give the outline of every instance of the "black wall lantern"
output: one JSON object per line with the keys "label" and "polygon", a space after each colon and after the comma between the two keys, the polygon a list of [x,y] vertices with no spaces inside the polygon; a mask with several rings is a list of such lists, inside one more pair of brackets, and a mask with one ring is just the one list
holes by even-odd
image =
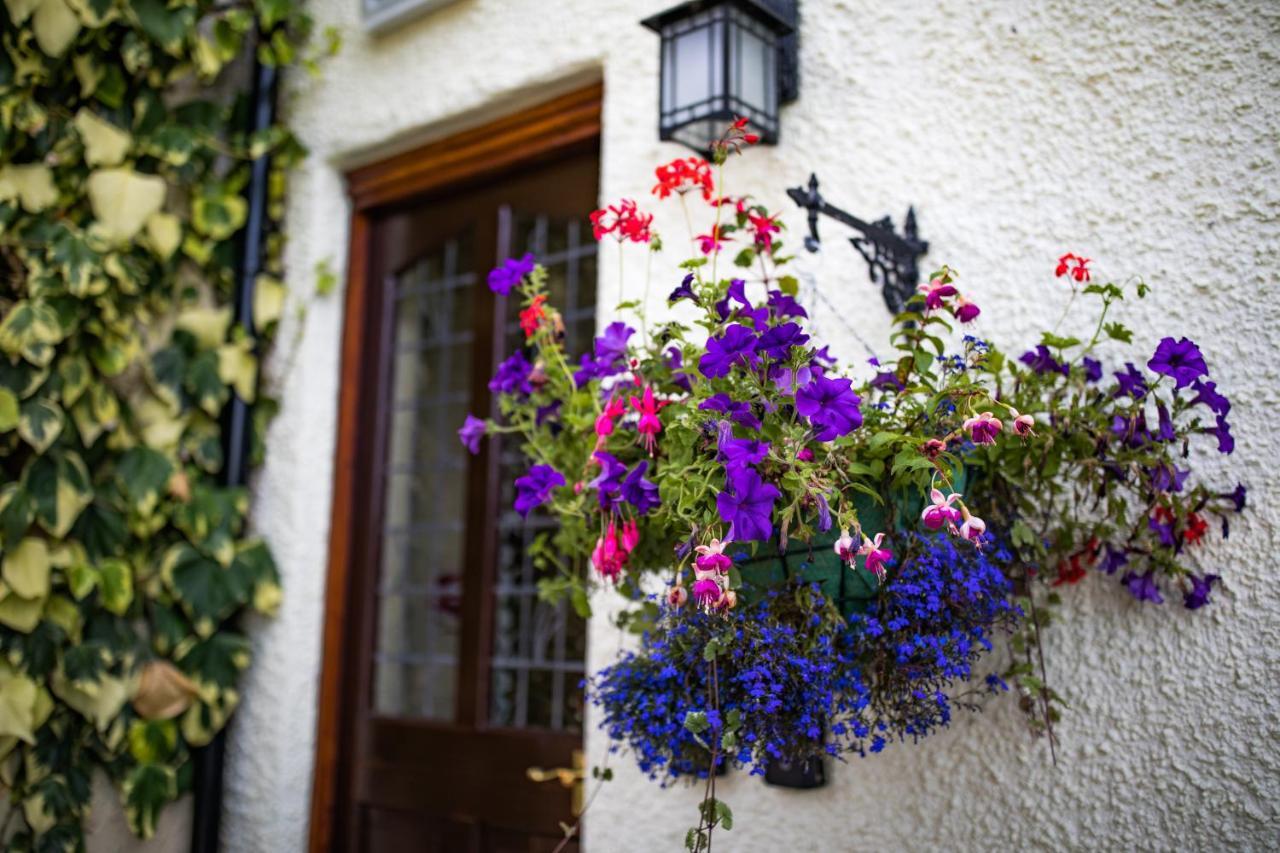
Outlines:
{"label": "black wall lantern", "polygon": [[703,154],[733,119],[744,116],[764,144],[776,144],[779,134],[779,106],[797,97],[796,26],[796,0],[690,0],[642,21],[643,25],[661,35],[661,67],[659,133],[661,139],[678,141]]}

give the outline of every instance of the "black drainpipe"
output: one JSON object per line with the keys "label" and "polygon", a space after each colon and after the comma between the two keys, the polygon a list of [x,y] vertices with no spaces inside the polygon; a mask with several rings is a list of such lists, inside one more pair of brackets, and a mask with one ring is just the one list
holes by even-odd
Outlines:
{"label": "black drainpipe", "polygon": [[[268,220],[267,210],[270,158],[265,154],[252,162],[250,180],[246,188],[247,216],[242,236],[233,317],[252,339],[257,336],[253,326],[254,280],[263,269]],[[228,721],[207,746],[194,750],[192,853],[216,853],[218,848]],[[233,392],[222,417],[224,466],[221,480],[226,487],[238,487],[246,484],[251,436],[251,408]],[[274,123],[279,68],[259,62],[254,50],[253,77],[247,129],[251,133],[267,129]]]}

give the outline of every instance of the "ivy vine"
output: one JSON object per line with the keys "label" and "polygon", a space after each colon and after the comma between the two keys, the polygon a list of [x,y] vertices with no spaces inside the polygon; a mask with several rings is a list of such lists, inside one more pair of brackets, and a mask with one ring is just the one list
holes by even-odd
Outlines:
{"label": "ivy vine", "polygon": [[[246,134],[248,62],[312,66],[324,48],[297,0],[5,0],[0,10],[0,564],[0,778],[12,802],[0,839],[14,850],[80,850],[94,771],[101,768],[118,787],[131,829],[144,838],[154,831],[159,810],[191,787],[191,749],[208,743],[238,703],[237,680],[249,662],[249,644],[230,618],[246,609],[272,614],[282,596],[269,548],[246,532],[247,490],[221,486],[223,431],[219,416],[234,394],[253,406],[251,464],[261,460],[263,431],[277,404],[258,388],[258,361],[284,311],[279,229],[285,174],[305,153],[284,125]],[[272,158],[269,260],[257,283],[252,318],[232,319],[238,236],[245,222],[250,162],[263,154]]]}

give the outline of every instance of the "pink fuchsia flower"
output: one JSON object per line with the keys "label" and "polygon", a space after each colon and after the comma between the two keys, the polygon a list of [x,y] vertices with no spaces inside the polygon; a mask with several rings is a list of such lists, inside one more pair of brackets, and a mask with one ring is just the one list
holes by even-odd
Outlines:
{"label": "pink fuchsia flower", "polygon": [[710,544],[696,546],[695,550],[698,555],[695,559],[695,565],[701,572],[721,574],[727,574],[732,565],[732,560],[722,552],[728,543],[713,539]]}
{"label": "pink fuchsia flower", "polygon": [[988,410],[975,417],[967,419],[963,425],[964,429],[969,432],[974,443],[981,445],[994,444],[997,436],[1003,428],[1003,423]]}
{"label": "pink fuchsia flower", "polygon": [[962,510],[962,515],[964,520],[959,530],[959,535],[963,538],[981,546],[986,527],[985,522],[980,518],[976,516],[972,516],[967,510]]}
{"label": "pink fuchsia flower", "polygon": [[800,449],[797,453],[795,457],[797,461],[806,462],[812,461],[814,458],[814,452],[809,448],[805,447]]}
{"label": "pink fuchsia flower", "polygon": [[668,605],[676,609],[680,608],[688,601],[688,594],[685,588],[681,585],[676,585],[669,590],[666,597]]}
{"label": "pink fuchsia flower", "polygon": [[724,243],[727,239],[724,235],[721,226],[717,225],[713,225],[709,233],[700,235],[695,238],[698,242],[701,253],[707,255],[720,251]]}
{"label": "pink fuchsia flower", "polygon": [[875,539],[869,539],[864,534],[862,544],[858,551],[859,554],[865,556],[865,565],[867,569],[875,574],[879,580],[883,581],[885,570],[884,564],[892,558],[892,551],[880,547],[884,537],[884,532],[876,533]]}
{"label": "pink fuchsia flower", "polygon": [[695,581],[692,587],[692,597],[697,604],[704,606],[712,606],[722,595],[720,584],[715,579],[705,578]]}
{"label": "pink fuchsia flower", "polygon": [[627,554],[635,550],[640,540],[640,536],[635,519],[629,519],[623,525],[620,537],[620,544]]}
{"label": "pink fuchsia flower", "polygon": [[858,551],[855,541],[850,535],[847,528],[841,528],[841,534],[834,544],[833,549],[836,554],[844,561],[852,565],[855,556],[857,555]]}
{"label": "pink fuchsia flower", "polygon": [[946,442],[935,438],[927,440],[920,448],[921,453],[927,458],[932,460],[937,459],[946,448]]}
{"label": "pink fuchsia flower", "polygon": [[961,513],[951,505],[962,497],[960,493],[953,493],[945,497],[939,489],[933,488],[931,492],[931,504],[927,505],[922,512],[921,519],[926,528],[936,531],[947,525],[954,527],[955,522],[961,518]]}
{"label": "pink fuchsia flower", "polygon": [[656,442],[656,438],[662,427],[657,413],[663,406],[667,405],[667,401],[655,401],[651,386],[646,386],[642,398],[631,396],[629,401],[631,406],[640,416],[637,426],[638,431],[642,437],[642,443],[652,455]]}
{"label": "pink fuchsia flower", "polygon": [[620,575],[627,558],[627,553],[619,541],[615,523],[610,522],[604,535],[599,538],[591,555],[592,565],[600,576],[611,581],[616,581]]}
{"label": "pink fuchsia flower", "polygon": [[959,296],[953,310],[955,316],[960,323],[969,323],[978,317],[981,313],[979,307],[974,303],[967,300],[962,296]]}
{"label": "pink fuchsia flower", "polygon": [[764,214],[758,214],[754,212],[748,212],[748,226],[752,233],[754,244],[765,252],[771,252],[773,244],[773,235],[780,232],[780,228],[774,218]]}
{"label": "pink fuchsia flower", "polygon": [[736,606],[737,600],[737,596],[735,591],[731,589],[726,589],[716,601],[713,606],[716,610],[726,611],[732,609]]}
{"label": "pink fuchsia flower", "polygon": [[936,278],[925,284],[918,285],[918,290],[925,295],[926,309],[935,310],[942,307],[944,298],[958,294],[957,288],[940,278]]}
{"label": "pink fuchsia flower", "polygon": [[1013,433],[1019,437],[1024,438],[1034,435],[1034,429],[1035,421],[1032,415],[1019,413],[1017,409],[1010,407],[1008,412],[1013,415],[1012,428]]}
{"label": "pink fuchsia flower", "polygon": [[595,431],[598,436],[610,436],[614,430],[614,420],[625,413],[625,405],[621,399],[611,396],[595,423]]}

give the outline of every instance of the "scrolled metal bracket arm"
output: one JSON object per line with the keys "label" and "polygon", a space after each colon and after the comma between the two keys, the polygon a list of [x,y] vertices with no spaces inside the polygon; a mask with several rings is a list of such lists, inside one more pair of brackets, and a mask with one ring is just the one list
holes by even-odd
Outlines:
{"label": "scrolled metal bracket arm", "polygon": [[820,215],[826,215],[859,232],[860,236],[850,237],[850,242],[868,264],[870,281],[880,287],[889,310],[895,315],[901,311],[919,283],[918,259],[927,252],[929,242],[919,239],[914,207],[908,209],[901,235],[897,233],[891,218],[887,216],[873,222],[867,222],[829,203],[820,195],[817,174],[811,174],[807,187],[797,187],[787,190],[787,195],[799,206],[807,209],[809,234],[805,239],[805,247],[811,252],[817,252],[820,243],[818,221]]}

